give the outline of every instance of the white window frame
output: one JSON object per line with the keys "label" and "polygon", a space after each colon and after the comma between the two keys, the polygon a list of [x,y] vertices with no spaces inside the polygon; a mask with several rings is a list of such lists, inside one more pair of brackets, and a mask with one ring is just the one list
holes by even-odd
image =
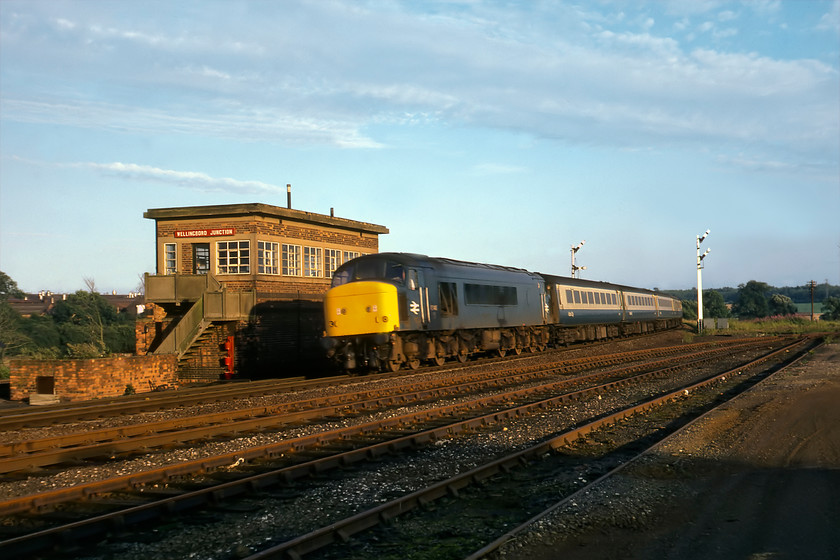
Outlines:
{"label": "white window frame", "polygon": [[334,275],[335,271],[342,263],[342,251],[338,249],[324,249],[324,276],[331,279]]}
{"label": "white window frame", "polygon": [[233,240],[231,241],[220,241],[216,242],[216,260],[217,264],[216,268],[218,274],[250,274],[250,240]]}
{"label": "white window frame", "polygon": [[307,246],[303,248],[303,273],[304,277],[322,277],[322,254],[323,252],[321,247],[311,247]]}
{"label": "white window frame", "polygon": [[177,273],[177,243],[163,243],[164,267],[164,275],[172,275]]}
{"label": "white window frame", "polygon": [[283,243],[282,246],[282,274],[285,276],[302,276],[302,248],[300,245],[288,244]]}
{"label": "white window frame", "polygon": [[258,241],[258,268],[257,270],[259,274],[280,275],[280,244],[276,242],[264,241]]}

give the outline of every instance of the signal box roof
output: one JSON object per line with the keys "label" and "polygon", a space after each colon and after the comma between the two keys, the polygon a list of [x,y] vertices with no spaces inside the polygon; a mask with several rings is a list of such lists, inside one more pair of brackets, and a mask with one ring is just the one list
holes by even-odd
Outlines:
{"label": "signal box roof", "polygon": [[342,218],[260,203],[246,203],[240,204],[200,206],[150,209],[143,213],[144,218],[160,221],[205,218],[215,218],[260,215],[299,222],[328,226],[374,234],[389,234],[389,229],[384,226]]}

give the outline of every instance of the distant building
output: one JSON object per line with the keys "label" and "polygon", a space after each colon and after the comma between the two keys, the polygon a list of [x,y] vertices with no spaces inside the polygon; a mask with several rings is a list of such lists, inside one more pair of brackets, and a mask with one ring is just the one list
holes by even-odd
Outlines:
{"label": "distant building", "polygon": [[321,355],[318,339],[324,326],[320,304],[338,265],[359,255],[378,252],[380,235],[389,233],[385,226],[291,209],[257,203],[156,209],[145,211],[144,217],[155,220],[156,274],[145,276],[146,311],[150,316],[137,322],[137,353],[176,353],[179,357],[179,371],[183,379],[214,379],[222,375],[281,375],[286,370]]}
{"label": "distant building", "polygon": [[[7,301],[13,309],[23,317],[39,316],[50,313],[58,301],[66,300],[69,294],[64,293],[60,294],[49,291],[42,291],[38,293],[25,294],[23,298],[11,298]],[[112,294],[99,294],[105,301],[116,308],[118,313],[128,313],[132,315],[138,313],[137,305],[142,305],[142,294],[135,293],[123,294],[110,293]]]}

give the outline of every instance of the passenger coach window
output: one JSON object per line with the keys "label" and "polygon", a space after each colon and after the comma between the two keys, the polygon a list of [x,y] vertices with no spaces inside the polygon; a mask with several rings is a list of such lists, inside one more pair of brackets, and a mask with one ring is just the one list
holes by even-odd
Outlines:
{"label": "passenger coach window", "polygon": [[574,303],[579,304],[581,303],[580,292],[576,290],[574,292]]}

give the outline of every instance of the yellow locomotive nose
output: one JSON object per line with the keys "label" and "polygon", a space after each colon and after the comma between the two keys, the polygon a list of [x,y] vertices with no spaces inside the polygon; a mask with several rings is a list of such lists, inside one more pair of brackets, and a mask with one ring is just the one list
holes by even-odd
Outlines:
{"label": "yellow locomotive nose", "polygon": [[396,287],[387,283],[371,281],[361,281],[344,284],[331,289],[326,293],[324,305],[326,337],[341,337],[377,333],[386,333],[399,329],[399,315],[397,291]]}

